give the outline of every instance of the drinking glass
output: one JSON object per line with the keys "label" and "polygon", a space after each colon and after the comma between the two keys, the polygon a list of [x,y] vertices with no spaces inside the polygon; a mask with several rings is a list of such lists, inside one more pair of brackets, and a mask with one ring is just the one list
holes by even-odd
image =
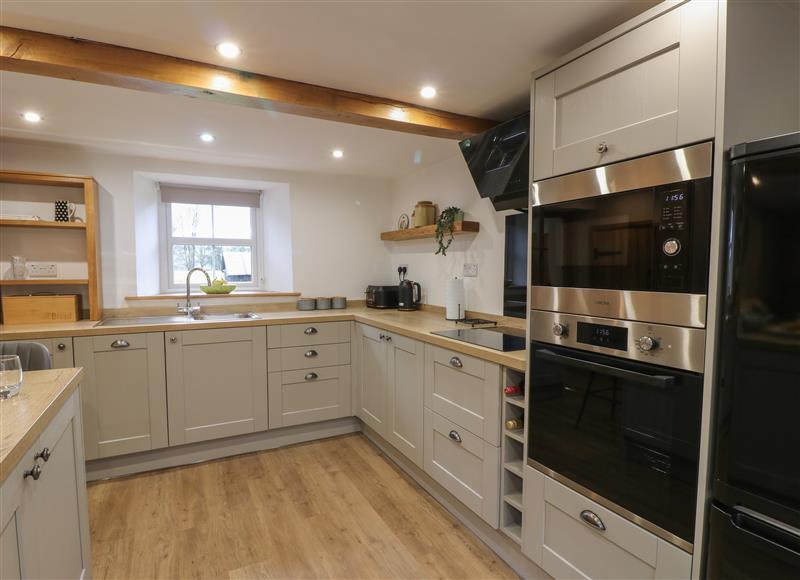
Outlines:
{"label": "drinking glass", "polygon": [[0,399],[7,399],[18,394],[21,388],[23,377],[21,362],[18,355],[0,355]]}

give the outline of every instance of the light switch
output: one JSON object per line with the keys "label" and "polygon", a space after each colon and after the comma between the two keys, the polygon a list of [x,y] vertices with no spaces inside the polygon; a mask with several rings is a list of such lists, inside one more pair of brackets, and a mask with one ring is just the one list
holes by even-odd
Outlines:
{"label": "light switch", "polygon": [[478,277],[478,264],[474,263],[468,263],[470,264],[465,263],[463,267],[463,277]]}

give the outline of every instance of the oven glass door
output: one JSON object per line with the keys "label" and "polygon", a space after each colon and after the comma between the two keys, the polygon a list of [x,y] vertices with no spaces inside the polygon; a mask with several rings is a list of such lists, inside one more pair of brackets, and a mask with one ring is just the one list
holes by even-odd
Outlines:
{"label": "oven glass door", "polygon": [[702,294],[706,293],[710,214],[710,178],[532,207],[531,285],[542,286],[639,291],[679,292]]}
{"label": "oven glass door", "polygon": [[693,541],[698,465],[702,383],[702,375],[633,362],[599,354],[534,342],[531,346],[529,456],[532,460],[689,543]]}

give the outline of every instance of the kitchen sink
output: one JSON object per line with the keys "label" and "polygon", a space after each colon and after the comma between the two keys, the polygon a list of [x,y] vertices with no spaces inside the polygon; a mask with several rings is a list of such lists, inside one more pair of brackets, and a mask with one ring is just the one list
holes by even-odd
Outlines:
{"label": "kitchen sink", "polygon": [[94,326],[116,326],[149,325],[202,322],[221,322],[245,320],[260,319],[260,316],[253,313],[234,313],[214,314],[198,312],[191,316],[181,315],[149,316],[141,317],[119,318],[110,318],[101,321]]}
{"label": "kitchen sink", "polygon": [[200,312],[193,315],[193,321],[216,321],[221,322],[254,319],[261,319],[259,315],[252,313],[229,313],[213,314]]}

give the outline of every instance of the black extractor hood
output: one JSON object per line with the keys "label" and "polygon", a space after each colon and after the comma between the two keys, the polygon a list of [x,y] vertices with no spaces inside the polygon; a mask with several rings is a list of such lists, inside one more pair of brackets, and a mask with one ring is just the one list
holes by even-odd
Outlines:
{"label": "black extractor hood", "polygon": [[460,148],[481,197],[490,198],[496,210],[517,209],[526,209],[528,205],[528,188],[530,133],[530,114],[526,113],[478,135],[465,139],[459,143]]}

